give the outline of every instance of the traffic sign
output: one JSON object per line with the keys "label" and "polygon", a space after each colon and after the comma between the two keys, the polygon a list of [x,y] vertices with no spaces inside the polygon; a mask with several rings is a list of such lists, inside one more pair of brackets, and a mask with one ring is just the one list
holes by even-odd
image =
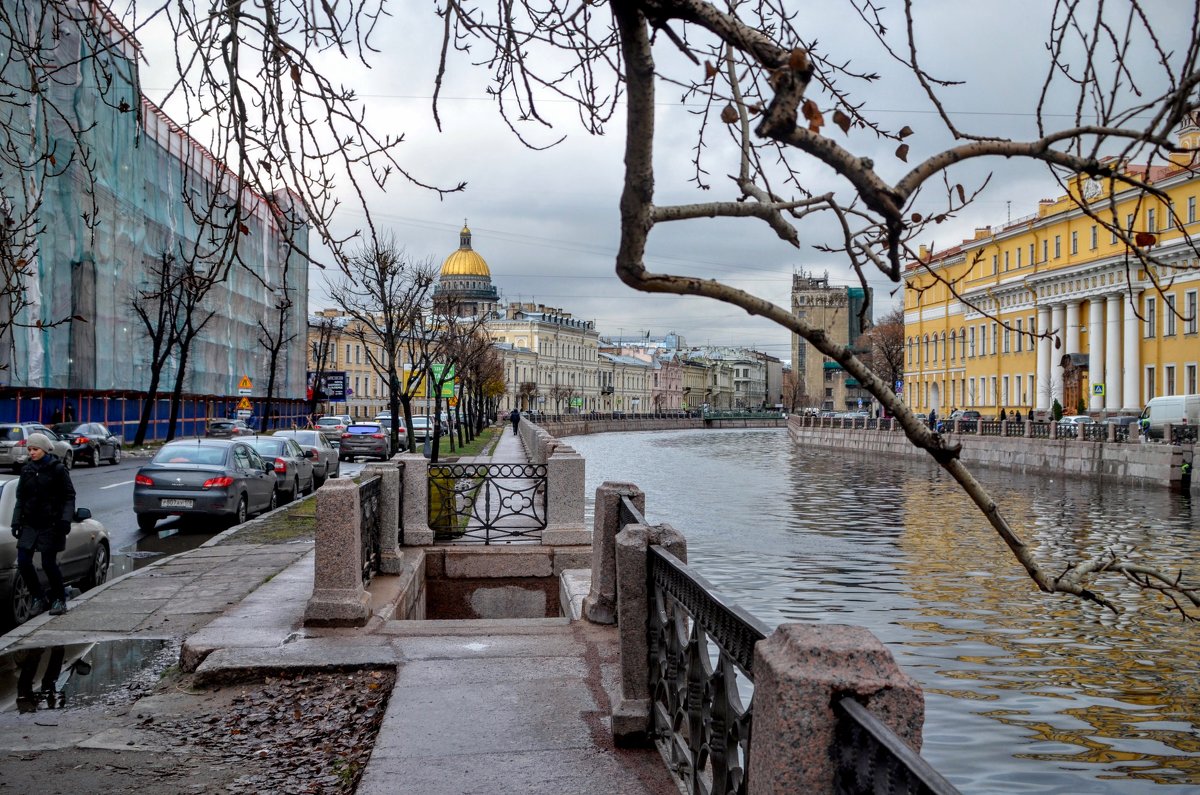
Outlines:
{"label": "traffic sign", "polygon": [[247,376],[243,375],[238,384],[238,390],[251,390],[253,387],[251,379]]}
{"label": "traffic sign", "polygon": [[250,418],[252,414],[252,410],[240,410],[236,412],[239,419],[246,420]]}
{"label": "traffic sign", "polygon": [[239,389],[237,393],[241,396],[250,396],[252,393],[252,389],[246,388],[248,389]]}
{"label": "traffic sign", "polygon": [[252,411],[252,405],[250,401],[247,397],[242,397],[237,406],[238,411]]}
{"label": "traffic sign", "polygon": [[1105,384],[1101,383],[1097,383],[1092,385],[1092,394],[1096,396],[1105,396]]}

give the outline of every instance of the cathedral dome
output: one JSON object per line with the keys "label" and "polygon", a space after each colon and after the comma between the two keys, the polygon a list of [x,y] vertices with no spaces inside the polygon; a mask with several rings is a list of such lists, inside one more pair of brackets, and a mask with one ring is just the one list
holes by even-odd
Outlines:
{"label": "cathedral dome", "polygon": [[465,224],[460,233],[460,248],[445,259],[441,267],[440,274],[441,278],[459,276],[479,277],[490,279],[490,270],[484,258],[471,248],[471,231]]}

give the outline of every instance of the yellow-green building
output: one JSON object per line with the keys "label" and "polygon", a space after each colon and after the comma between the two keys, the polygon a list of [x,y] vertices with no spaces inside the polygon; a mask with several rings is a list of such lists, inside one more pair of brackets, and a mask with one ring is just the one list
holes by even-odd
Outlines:
{"label": "yellow-green building", "polygon": [[[1200,175],[1178,163],[1152,167],[1127,165],[1123,171],[1153,185],[1166,199],[1113,182],[1078,177],[1068,182],[1069,196],[1040,201],[1036,212],[998,227],[977,228],[973,238],[952,249],[931,253],[922,248],[920,261],[907,267],[905,297],[905,398],[915,410],[947,414],[952,408],[975,409],[986,415],[1049,410],[1057,398],[1068,415],[1076,412],[1080,399],[1089,413],[1138,412],[1152,396],[1197,393],[1200,346],[1197,311],[1200,271],[1196,250],[1199,229]],[[1200,131],[1194,123],[1180,131],[1183,148],[1200,147]],[[1142,262],[1123,237],[1127,237],[1155,260],[1154,266]],[[1130,233],[1118,236],[1113,226]]]}

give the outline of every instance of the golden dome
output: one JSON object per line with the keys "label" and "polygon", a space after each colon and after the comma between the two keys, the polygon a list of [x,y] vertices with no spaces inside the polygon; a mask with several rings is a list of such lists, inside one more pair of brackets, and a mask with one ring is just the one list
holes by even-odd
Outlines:
{"label": "golden dome", "polygon": [[445,259],[441,267],[440,277],[455,276],[472,276],[490,279],[490,270],[485,260],[471,248],[471,231],[465,224],[460,233],[460,248]]}

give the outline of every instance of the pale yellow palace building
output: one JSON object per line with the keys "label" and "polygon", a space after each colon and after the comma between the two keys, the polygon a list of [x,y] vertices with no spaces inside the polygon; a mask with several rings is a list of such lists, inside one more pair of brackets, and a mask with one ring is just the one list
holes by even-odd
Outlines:
{"label": "pale yellow palace building", "polygon": [[[922,249],[922,261],[907,267],[905,295],[905,359],[904,398],[917,411],[937,410],[943,417],[953,408],[974,409],[992,417],[1001,411],[1048,411],[1057,398],[1067,414],[1075,414],[1080,398],[1092,413],[1137,412],[1154,396],[1197,393],[1200,352],[1197,311],[1200,271],[1198,260],[1200,176],[1179,163],[1151,167],[1128,165],[1124,171],[1152,184],[1167,200],[1114,183],[1081,177],[1069,181],[1070,196],[1040,202],[1036,213],[1000,226],[977,229],[973,239],[932,255]],[[1130,231],[1161,265],[1148,270],[1111,228],[1088,216],[1076,203],[1081,198],[1097,217]],[[1180,132],[1180,144],[1192,148],[1200,146],[1200,130],[1193,123]],[[1033,336],[1044,329],[1052,332],[1048,338]]]}

